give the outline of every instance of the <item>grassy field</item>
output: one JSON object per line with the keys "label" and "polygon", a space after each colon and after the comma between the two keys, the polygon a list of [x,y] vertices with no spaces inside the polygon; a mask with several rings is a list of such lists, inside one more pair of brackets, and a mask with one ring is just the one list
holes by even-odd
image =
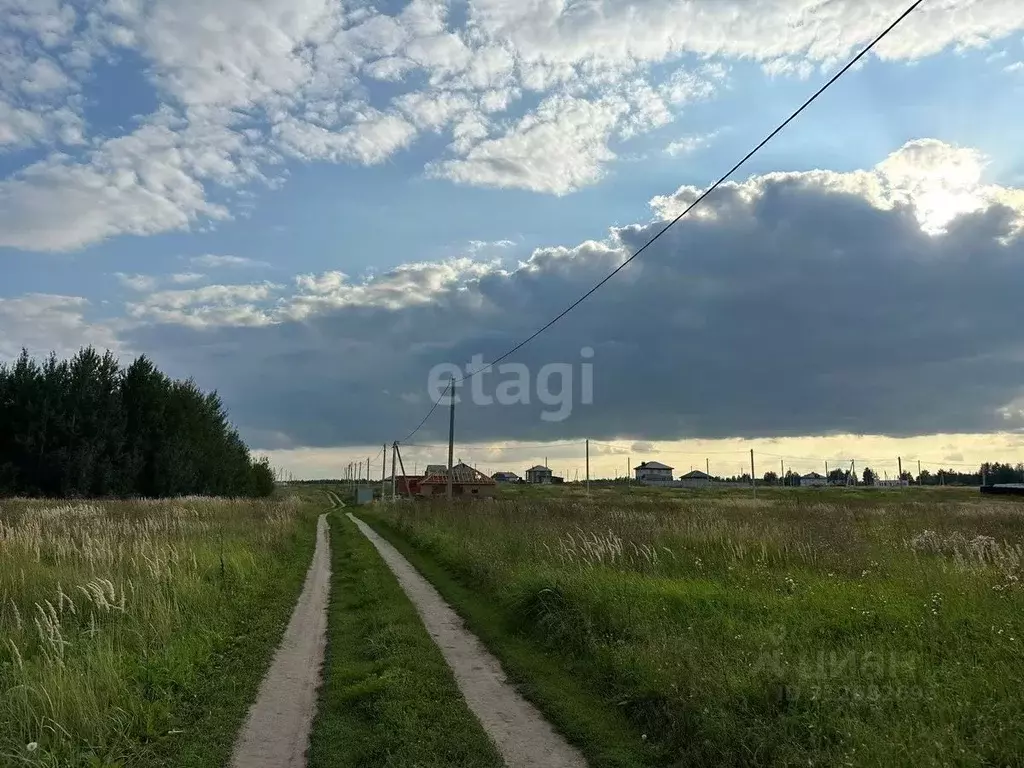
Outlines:
{"label": "grassy field", "polygon": [[235,736],[301,588],[314,543],[315,508],[295,498],[283,501],[238,501],[187,498],[168,501],[93,502],[0,501],[0,765],[117,767],[152,766],[224,766]]}
{"label": "grassy field", "polygon": [[516,496],[492,504],[430,505],[402,503],[364,515],[427,574],[556,724],[584,749],[594,766],[797,765],[1024,765],[1024,662],[1024,504],[967,490],[802,490],[750,493],[603,490],[587,500],[578,489]]}
{"label": "grassy field", "polygon": [[342,513],[331,515],[332,580],[327,657],[310,752],[310,768],[356,766],[363,768],[407,768],[411,766],[448,766],[463,768],[498,768],[503,764],[492,743],[467,707],[440,652],[390,570],[367,540]]}

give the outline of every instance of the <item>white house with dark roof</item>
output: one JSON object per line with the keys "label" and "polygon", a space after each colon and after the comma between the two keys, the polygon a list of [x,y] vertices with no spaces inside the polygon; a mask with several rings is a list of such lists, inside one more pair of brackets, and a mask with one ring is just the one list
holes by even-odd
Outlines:
{"label": "white house with dark roof", "polygon": [[807,486],[811,487],[816,486],[824,486],[828,484],[827,478],[819,473],[813,471],[800,477],[800,486],[803,487]]}
{"label": "white house with dark roof", "polygon": [[643,484],[671,483],[673,480],[673,470],[674,468],[656,461],[646,461],[634,468],[636,482]]}

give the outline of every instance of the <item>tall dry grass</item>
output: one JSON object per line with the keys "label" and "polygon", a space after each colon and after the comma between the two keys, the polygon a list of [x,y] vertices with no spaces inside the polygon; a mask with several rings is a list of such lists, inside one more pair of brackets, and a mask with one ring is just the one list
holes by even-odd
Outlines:
{"label": "tall dry grass", "polygon": [[194,688],[210,654],[231,642],[232,617],[262,591],[295,547],[296,535],[308,516],[297,502],[184,498],[171,501],[120,501],[85,503],[0,500],[0,765],[109,766],[137,764],[148,745],[174,732],[181,698]]}

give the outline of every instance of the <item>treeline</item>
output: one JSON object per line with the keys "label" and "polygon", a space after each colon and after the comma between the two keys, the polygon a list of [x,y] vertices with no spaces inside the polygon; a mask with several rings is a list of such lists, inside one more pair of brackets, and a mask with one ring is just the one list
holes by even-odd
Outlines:
{"label": "treeline", "polygon": [[[965,472],[952,469],[940,469],[934,473],[924,468],[918,476],[913,475],[910,471],[904,470],[900,478],[908,485],[938,485],[971,486],[1018,483],[1024,483],[1024,464],[1014,464],[995,462],[984,462],[976,472]],[[835,486],[856,485],[874,485],[882,481],[883,476],[870,467],[865,467],[857,477],[848,469],[834,469],[829,472],[826,479],[829,485]],[[788,470],[780,482],[778,473],[768,470],[758,482],[767,485],[801,486],[800,474]],[[725,478],[713,478],[727,482],[750,483],[750,475],[745,473]]]}
{"label": "treeline", "polygon": [[52,355],[40,365],[24,351],[13,365],[0,365],[0,494],[55,497],[98,497],[121,496],[165,497],[192,494],[228,496],[267,496],[274,490],[274,476],[267,460],[254,461],[237,432],[230,426],[224,406],[216,393],[203,393],[193,381],[170,380],[143,355],[123,370],[110,351],[102,355],[89,346],[67,361]]}

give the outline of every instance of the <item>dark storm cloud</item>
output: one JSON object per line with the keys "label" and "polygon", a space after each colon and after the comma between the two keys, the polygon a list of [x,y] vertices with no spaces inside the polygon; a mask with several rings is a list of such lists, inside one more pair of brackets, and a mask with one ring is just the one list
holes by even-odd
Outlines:
{"label": "dark storm cloud", "polygon": [[[738,186],[723,188],[708,204],[717,216],[685,219],[577,310],[512,358],[536,371],[550,361],[575,364],[578,392],[581,347],[593,347],[594,403],[574,405],[571,417],[557,424],[540,419],[542,404],[479,407],[463,401],[457,423],[462,440],[634,437],[639,440],[800,435],[854,432],[901,436],[942,432],[983,432],[1020,425],[1004,421],[997,410],[1024,393],[1024,341],[1019,332],[1024,290],[1024,238],[1012,232],[1013,212],[998,205],[956,218],[942,235],[927,235],[906,206],[883,211],[857,195],[797,177],[763,179],[753,195]],[[475,353],[491,359],[550,319],[661,227],[657,222],[617,231],[610,242],[537,252],[528,265],[510,273],[493,271],[437,292],[429,303],[400,307],[344,306],[296,321],[249,328],[151,326],[135,330],[130,346],[147,350],[174,375],[194,375],[203,386],[218,388],[247,439],[260,448],[378,443],[402,438],[425,415],[427,372],[437,362],[467,364]],[[446,413],[439,407],[414,441],[442,440],[447,431]]]}

